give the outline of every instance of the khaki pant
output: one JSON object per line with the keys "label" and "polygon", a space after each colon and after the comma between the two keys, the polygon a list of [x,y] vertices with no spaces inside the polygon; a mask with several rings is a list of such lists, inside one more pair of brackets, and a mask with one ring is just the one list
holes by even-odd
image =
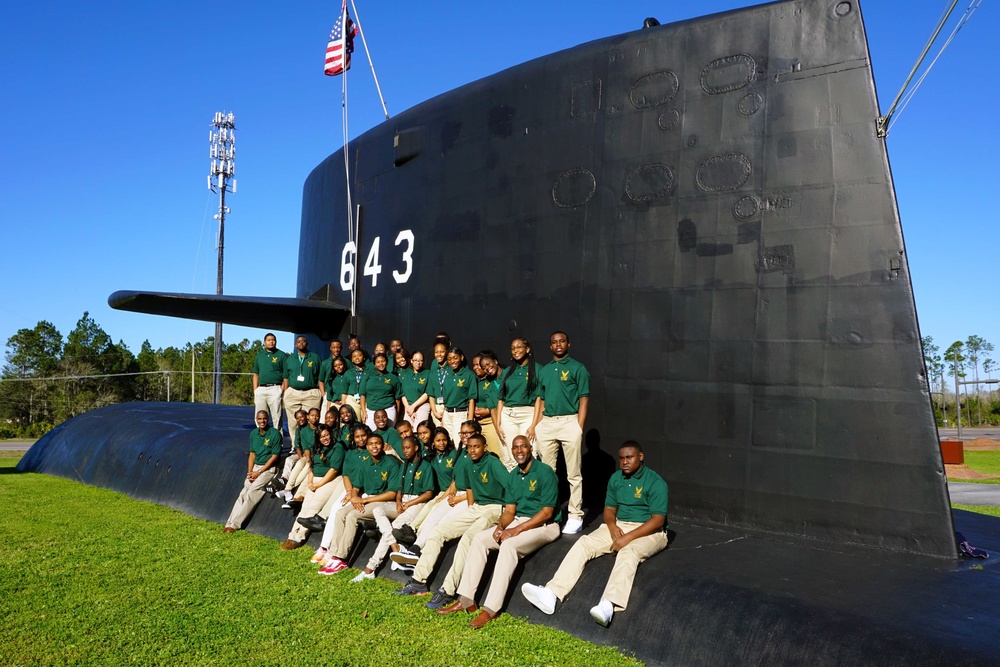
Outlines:
{"label": "khaki pant", "polygon": [[[272,468],[260,474],[252,483],[247,476],[244,481],[243,487],[233,507],[230,515],[226,522],[226,527],[241,529],[246,520],[263,498],[266,493],[264,487],[275,477],[276,471]],[[254,465],[253,472],[259,472],[264,465]]]}
{"label": "khaki pant", "polygon": [[360,401],[355,398],[353,394],[348,394],[346,399],[341,404],[351,406],[354,411],[356,416],[360,419],[361,411]]}
{"label": "khaki pant", "polygon": [[460,432],[461,424],[468,420],[468,411],[465,409],[453,412],[446,409],[444,415],[442,426],[448,431],[450,436],[457,447],[461,441]]}
{"label": "khaki pant", "polygon": [[294,415],[299,409],[307,411],[314,408],[319,409],[321,406],[323,396],[318,387],[307,390],[299,390],[289,387],[284,392],[283,400],[286,416],[286,422],[289,426],[290,437],[294,437],[294,427],[296,423]]}
{"label": "khaki pant", "polygon": [[353,505],[349,504],[337,511],[331,520],[334,524],[333,538],[331,548],[332,555],[346,561],[357,533],[358,521],[362,519],[374,519],[373,510],[382,503],[369,503],[364,506],[364,510],[360,512],[354,509]]}
{"label": "khaki pant", "polygon": [[320,546],[329,549],[333,542],[335,523],[331,517],[335,515],[341,508],[345,507],[344,501],[347,497],[347,493],[346,488],[343,488],[343,477],[340,478],[342,486],[338,491],[332,495],[323,507],[317,514],[324,519],[328,519],[321,539]]}
{"label": "khaki pant", "polygon": [[[331,497],[344,492],[343,478],[339,476],[313,491],[309,490],[307,486],[303,487],[306,491],[302,506],[297,517],[307,518],[317,515]],[[296,521],[288,537],[296,541],[301,542],[307,538],[310,531]]]}
{"label": "khaki pant", "polygon": [[516,463],[511,453],[510,447],[501,443],[499,436],[490,417],[478,420],[482,429],[482,433],[486,440],[488,451],[497,455],[508,470],[512,470]]}
{"label": "khaki pant", "polygon": [[[638,565],[645,560],[666,548],[667,544],[667,534],[663,531],[635,539],[617,553],[611,574],[600,600],[609,600],[616,610],[626,609]],[[611,552],[612,539],[607,525],[602,523],[598,529],[580,538],[567,554],[553,577],[545,586],[562,601],[576,584],[587,561]],[[617,525],[625,534],[642,524],[638,522],[617,521]]]}
{"label": "khaki pant", "polygon": [[582,504],[583,499],[581,466],[582,458],[582,430],[579,425],[578,416],[574,415],[543,417],[535,429],[536,439],[535,448],[542,461],[555,471],[559,447],[561,446],[566,464],[570,495],[567,509],[570,517],[582,520],[584,516]]}
{"label": "khaki pant", "polygon": [[283,467],[281,477],[287,481],[291,480],[292,472],[299,461],[301,457],[298,456],[292,448],[291,453],[285,458]]}
{"label": "khaki pant", "polygon": [[339,406],[340,408],[339,396],[335,398],[339,399],[333,402],[327,399],[325,395],[324,395],[321,408],[320,417],[320,423],[325,423],[325,418],[328,411],[332,408],[336,409],[338,416],[337,421],[339,425]]}
{"label": "khaki pant", "polygon": [[430,406],[429,401],[425,401],[424,403],[417,407],[412,418],[407,415],[404,410],[403,419],[409,423],[415,431],[420,423],[430,418]]}
{"label": "khaki pant", "polygon": [[305,494],[306,488],[296,488],[305,483],[309,476],[308,474],[311,468],[311,464],[307,456],[299,457],[289,474],[285,490],[293,492],[295,497],[301,497]]}
{"label": "khaki pant", "polygon": [[458,502],[453,506],[449,505],[447,501],[447,497],[445,494],[445,499],[436,504],[426,516],[421,523],[417,534],[417,538],[414,544],[418,547],[422,549],[430,535],[437,526],[443,522],[466,511],[470,507],[465,499]]}
{"label": "khaki pant", "polygon": [[505,406],[501,412],[500,421],[500,427],[503,431],[508,448],[512,445],[514,438],[519,435],[527,436],[527,430],[530,426],[533,420],[534,414],[534,406],[527,406],[509,407]]}
{"label": "khaki pant", "polygon": [[[496,615],[503,604],[513,574],[521,558],[556,540],[560,534],[559,524],[549,523],[527,530],[498,544],[493,535],[495,526],[488,527],[474,537],[470,548],[457,592],[467,606],[473,603],[491,551],[499,551],[488,592],[482,606],[492,615]],[[528,517],[516,517],[507,528],[512,528],[528,520]]]}
{"label": "khaki pant", "polygon": [[268,412],[272,426],[280,432],[281,428],[282,393],[280,384],[276,384],[268,387],[259,386],[254,392],[255,418],[257,412],[263,410]]}
{"label": "khaki pant", "polygon": [[[381,538],[366,567],[374,572],[381,564],[391,547],[396,541],[392,533],[392,528],[398,528],[406,524],[418,514],[425,503],[416,504],[408,508],[401,514],[397,514],[396,501],[377,503],[372,513],[381,533]],[[410,495],[403,495],[403,503],[408,502],[416,496]]]}
{"label": "khaki pant", "polygon": [[476,503],[463,512],[444,521],[431,531],[414,570],[413,579],[420,582],[427,582],[440,555],[441,550],[445,542],[461,538],[454,554],[453,561],[442,586],[445,592],[451,595],[455,595],[465,564],[465,560],[473,539],[481,531],[491,526],[495,526],[502,512],[503,505],[480,505]]}
{"label": "khaki pant", "polygon": [[429,501],[423,504],[421,511],[417,515],[410,524],[411,528],[416,532],[418,531],[430,513],[441,502],[447,497],[447,491],[441,491]]}

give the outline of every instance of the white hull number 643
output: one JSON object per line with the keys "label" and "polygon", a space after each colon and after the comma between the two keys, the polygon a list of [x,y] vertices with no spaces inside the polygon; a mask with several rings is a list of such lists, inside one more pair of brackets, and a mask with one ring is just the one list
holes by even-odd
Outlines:
{"label": "white hull number 643", "polygon": [[[401,249],[402,271],[392,270],[392,277],[398,285],[407,282],[411,276],[413,268],[414,235],[410,229],[399,231],[394,243],[394,247],[405,246]],[[355,276],[355,261],[356,245],[352,240],[344,245],[341,258],[340,285],[345,292],[353,289]],[[364,263],[362,272],[364,276],[371,276],[371,287],[377,286],[378,277],[382,270],[382,266],[379,259],[380,245],[380,236],[375,236]]]}

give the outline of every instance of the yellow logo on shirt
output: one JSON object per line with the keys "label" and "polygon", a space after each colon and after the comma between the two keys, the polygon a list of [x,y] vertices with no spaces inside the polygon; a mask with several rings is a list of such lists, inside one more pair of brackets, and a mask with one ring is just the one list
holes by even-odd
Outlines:
{"label": "yellow logo on shirt", "polygon": [[634,497],[637,499],[640,499],[644,487],[636,487],[635,489],[635,493]]}
{"label": "yellow logo on shirt", "polygon": [[425,384],[426,379],[424,378],[419,378],[418,380],[418,384],[421,385]]}
{"label": "yellow logo on shirt", "polygon": [[422,474],[422,471],[418,471],[414,473],[414,480],[415,480],[419,481]]}
{"label": "yellow logo on shirt", "polygon": [[446,468],[452,468],[453,466],[453,461],[450,459],[446,459],[445,462],[446,464]]}
{"label": "yellow logo on shirt", "polygon": [[488,473],[486,472],[481,472],[480,475],[482,482],[485,484],[489,482],[488,477]]}
{"label": "yellow logo on shirt", "polygon": [[365,461],[369,460],[369,457],[367,456],[363,456],[361,460],[364,462]]}
{"label": "yellow logo on shirt", "polygon": [[264,443],[266,447],[269,443],[269,438],[265,438]]}
{"label": "yellow logo on shirt", "polygon": [[382,482],[387,480],[388,471],[386,471],[380,473]]}
{"label": "yellow logo on shirt", "polygon": [[462,387],[464,387],[465,380],[463,379],[458,379],[457,382],[457,386],[461,388]]}
{"label": "yellow logo on shirt", "polygon": [[385,384],[391,384],[391,382],[390,378],[385,378],[384,381]]}
{"label": "yellow logo on shirt", "polygon": [[529,480],[529,491],[534,491],[536,490],[537,480]]}
{"label": "yellow logo on shirt", "polygon": [[570,371],[566,370],[567,371],[560,371],[561,375],[561,381],[568,381]]}
{"label": "yellow logo on shirt", "polygon": [[313,362],[312,361],[308,361],[307,364],[307,366],[311,368],[313,366]]}
{"label": "yellow logo on shirt", "polygon": [[271,360],[272,364],[277,363],[278,359],[275,355],[274,357],[271,357]]}

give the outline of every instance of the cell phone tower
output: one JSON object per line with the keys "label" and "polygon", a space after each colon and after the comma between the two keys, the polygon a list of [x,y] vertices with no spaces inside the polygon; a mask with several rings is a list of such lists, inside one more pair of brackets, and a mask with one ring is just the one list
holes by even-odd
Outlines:
{"label": "cell phone tower", "polygon": [[[208,185],[209,189],[220,196],[219,208],[214,217],[219,221],[217,279],[217,295],[223,295],[224,237],[225,219],[230,210],[226,205],[226,192],[236,193],[235,165],[235,118],[233,113],[217,112],[214,116],[210,133],[210,152],[211,164]],[[222,322],[215,322],[213,403],[217,404],[221,403],[222,383]]]}

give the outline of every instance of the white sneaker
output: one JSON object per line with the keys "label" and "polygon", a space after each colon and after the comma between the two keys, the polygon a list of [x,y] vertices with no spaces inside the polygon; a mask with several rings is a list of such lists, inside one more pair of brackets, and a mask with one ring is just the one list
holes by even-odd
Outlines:
{"label": "white sneaker", "polygon": [[582,519],[570,517],[566,523],[562,530],[562,534],[577,534],[582,530],[583,524]]}
{"label": "white sneaker", "polygon": [[375,577],[374,571],[373,573],[366,573],[363,571],[351,580],[351,583],[360,583],[367,580],[373,580]]}
{"label": "white sneaker", "polygon": [[605,627],[608,627],[612,619],[614,611],[613,606],[608,600],[602,600],[599,604],[591,608],[590,614],[597,623]]}
{"label": "white sneaker", "polygon": [[408,574],[412,574],[415,568],[413,566],[396,563],[395,561],[391,561],[390,569],[393,571],[401,571]]}
{"label": "white sneaker", "polygon": [[328,549],[323,547],[319,547],[315,552],[311,559],[310,563],[319,563],[323,561],[327,555]]}
{"label": "white sneaker", "polygon": [[557,600],[556,595],[551,591],[543,586],[539,586],[528,583],[524,583],[521,588],[522,593],[529,602],[544,613],[550,615],[554,613]]}

